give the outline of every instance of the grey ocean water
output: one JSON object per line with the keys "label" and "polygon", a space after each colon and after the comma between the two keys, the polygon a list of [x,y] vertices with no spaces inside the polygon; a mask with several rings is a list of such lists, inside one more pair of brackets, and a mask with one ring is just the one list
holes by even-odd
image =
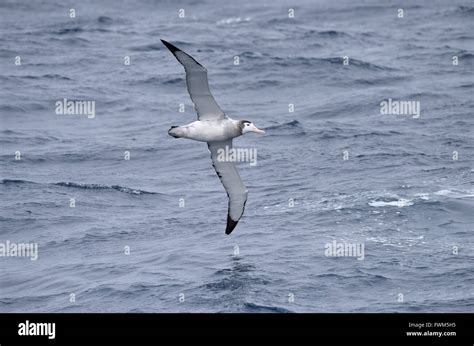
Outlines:
{"label": "grey ocean water", "polygon": [[[474,6],[472,1],[344,1],[250,1],[226,2],[200,1],[0,1],[0,241],[39,243],[39,260],[17,257],[0,257],[0,312],[472,312],[474,308],[474,176],[473,128]],[[265,136],[247,135],[234,141],[237,147],[258,149],[258,164],[238,163],[238,169],[250,192],[245,213],[232,235],[224,235],[228,199],[211,165],[206,144],[168,137],[168,127],[194,121],[196,117],[186,89],[183,69],[160,41],[161,37],[179,46],[208,68],[211,90],[224,111],[233,118],[250,120],[267,132]],[[380,102],[387,99],[421,101],[421,116],[380,115]],[[55,114],[56,100],[96,100],[96,117]],[[325,243],[364,243],[365,259],[325,256]],[[69,8],[76,9],[76,18],[69,18]],[[76,200],[76,208],[69,208],[70,197]],[[404,9],[404,18],[397,18],[398,8]],[[294,9],[295,18],[288,18],[288,9]],[[14,65],[16,55],[21,57],[21,66]],[[124,56],[130,56],[131,65],[124,65]],[[185,113],[178,112],[180,102],[185,104]],[[179,18],[179,9],[185,9],[185,18]],[[234,65],[234,56],[240,56],[240,65]],[[343,56],[349,56],[349,65],[343,65]],[[130,160],[124,160],[124,151],[130,151]],[[454,66],[452,56],[458,56],[459,64]],[[21,152],[21,160],[15,160],[15,151]]]}

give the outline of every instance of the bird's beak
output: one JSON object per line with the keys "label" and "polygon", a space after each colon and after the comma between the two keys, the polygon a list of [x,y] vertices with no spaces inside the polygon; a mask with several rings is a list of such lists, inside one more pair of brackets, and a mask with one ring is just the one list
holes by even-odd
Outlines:
{"label": "bird's beak", "polygon": [[257,128],[258,127],[253,126],[255,127],[252,129],[252,132],[254,132],[262,135],[265,134],[265,131]]}

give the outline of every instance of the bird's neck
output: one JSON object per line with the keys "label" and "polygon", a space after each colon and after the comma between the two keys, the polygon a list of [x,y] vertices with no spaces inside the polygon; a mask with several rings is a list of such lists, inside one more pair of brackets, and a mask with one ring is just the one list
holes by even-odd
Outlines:
{"label": "bird's neck", "polygon": [[240,120],[236,120],[229,118],[229,119],[232,123],[236,130],[236,134],[237,132],[239,137],[241,135],[243,134],[241,125],[241,121]]}

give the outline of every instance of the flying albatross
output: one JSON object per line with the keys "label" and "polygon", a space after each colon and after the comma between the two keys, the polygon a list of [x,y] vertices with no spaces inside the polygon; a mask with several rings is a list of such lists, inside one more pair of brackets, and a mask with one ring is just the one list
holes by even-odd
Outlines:
{"label": "flying albatross", "polygon": [[232,139],[249,132],[264,134],[263,130],[257,128],[252,122],[245,120],[234,120],[226,116],[214,99],[209,88],[206,68],[189,55],[168,42],[161,40],[185,69],[187,88],[198,116],[198,120],[183,126],[172,126],[167,133],[174,138],[185,138],[203,142],[207,142],[214,168],[226,191],[229,199],[227,221],[225,233],[229,234],[233,231],[243,214],[248,192],[237,171],[235,164],[232,160],[223,160],[218,153],[222,150],[229,151],[232,147]]}

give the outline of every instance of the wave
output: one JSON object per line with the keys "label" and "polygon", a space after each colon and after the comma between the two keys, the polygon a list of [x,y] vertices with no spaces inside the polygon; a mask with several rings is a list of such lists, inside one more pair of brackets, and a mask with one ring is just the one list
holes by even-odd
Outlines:
{"label": "wave", "polygon": [[447,189],[443,189],[434,193],[436,195],[441,196],[458,199],[463,198],[469,198],[474,197],[474,191],[451,190]]}
{"label": "wave", "polygon": [[459,6],[457,10],[457,12],[465,14],[474,15],[474,7],[464,6]]}
{"label": "wave", "polygon": [[474,88],[474,83],[469,83],[471,84],[463,84],[456,87],[458,88]]}
{"label": "wave", "polygon": [[87,32],[110,32],[110,30],[103,28],[106,26],[110,26],[113,24],[124,24],[124,21],[120,19],[117,20],[107,16],[99,16],[99,17],[92,19],[87,20],[82,22],[82,25],[72,25],[69,23],[64,23],[62,26],[64,27],[51,26],[46,29],[37,32],[33,32],[33,34],[43,34],[46,32],[55,35],[61,36],[65,36],[84,33]]}
{"label": "wave", "polygon": [[14,76],[6,76],[4,77],[11,78],[30,79],[36,80],[45,79],[64,80],[72,80],[71,78],[63,76],[59,74],[44,74],[44,75],[37,76],[39,75],[34,75]]}
{"label": "wave", "polygon": [[166,78],[156,77],[148,77],[150,78],[136,80],[132,80],[128,81],[129,84],[138,86],[141,85],[166,85],[170,86],[183,84],[185,83],[185,79],[181,77],[165,79]]}
{"label": "wave", "polygon": [[373,274],[369,272],[356,268],[355,271],[356,274],[352,275],[345,275],[334,273],[325,273],[317,274],[316,276],[319,281],[319,279],[338,280],[348,282],[352,281],[356,281],[362,283],[371,285],[374,284],[379,284],[383,281],[389,280],[389,277],[383,275],[377,274]]}
{"label": "wave", "polygon": [[369,78],[359,79],[355,79],[353,80],[354,84],[367,85],[379,86],[394,83],[402,82],[406,81],[408,77],[404,76],[388,76],[384,77],[367,79]]}
{"label": "wave", "polygon": [[146,190],[135,189],[118,185],[94,184],[81,183],[69,182],[47,183],[39,183],[31,181],[18,179],[0,179],[0,184],[10,185],[9,184],[16,185],[25,184],[46,185],[50,185],[66,187],[89,190],[113,190],[121,192],[135,195],[150,194],[159,194],[161,193],[154,192],[144,191]]}
{"label": "wave", "polygon": [[72,37],[65,36],[64,38],[52,37],[47,38],[49,41],[58,42],[65,45],[74,46],[79,46],[84,47],[88,45],[91,41],[87,39],[80,37],[76,36]]}
{"label": "wave", "polygon": [[110,17],[106,16],[100,16],[97,18],[97,22],[100,24],[111,24],[115,21]]}
{"label": "wave", "polygon": [[265,127],[265,130],[285,129],[300,128],[302,128],[302,124],[297,120],[293,120],[285,123]]}
{"label": "wave", "polygon": [[291,121],[266,127],[264,127],[264,130],[269,131],[277,130],[272,133],[273,135],[282,136],[304,136],[306,135],[306,131],[304,130],[304,126],[297,120],[293,120]]}
{"label": "wave", "polygon": [[[135,51],[141,52],[156,51],[161,51],[164,49],[164,45],[160,42],[155,42],[153,43],[131,47],[130,50]],[[173,40],[173,44],[185,50],[186,46],[189,46],[189,43],[177,40]]]}
{"label": "wave", "polygon": [[115,190],[121,192],[138,195],[145,194],[156,194],[158,193],[145,191],[144,190],[134,189],[117,185],[90,184],[83,183],[65,182],[60,182],[58,183],[53,183],[53,185],[83,189],[100,190]]}
{"label": "wave", "polygon": [[[438,191],[429,193],[416,193],[413,198],[400,198],[395,196],[392,198],[377,198],[368,202],[368,205],[374,207],[397,207],[399,208],[408,207],[420,202],[423,203],[432,200],[434,196],[449,197],[447,198],[459,199],[470,198],[474,197],[474,190],[469,190],[443,189]],[[436,203],[436,200],[431,202]]]}
{"label": "wave", "polygon": [[166,84],[170,85],[177,84],[179,78],[173,79],[164,80],[163,78],[155,77],[149,77],[149,78],[138,80],[133,80],[129,82],[132,85],[157,85]]}
{"label": "wave", "polygon": [[4,134],[5,135],[23,135],[25,134],[20,132],[7,129],[5,130],[1,130],[0,133]]}
{"label": "wave", "polygon": [[140,46],[131,47],[130,50],[135,51],[141,52],[156,51],[162,50],[163,46],[161,43],[151,43],[153,44],[149,44]]}
{"label": "wave", "polygon": [[253,303],[244,303],[244,307],[247,312],[251,312],[274,313],[292,313],[292,311],[281,307],[277,307],[261,305]]}
{"label": "wave", "polygon": [[465,52],[463,52],[457,56],[461,60],[472,60],[474,58],[474,54],[464,51]]}
{"label": "wave", "polygon": [[231,24],[235,24],[244,22],[248,22],[252,19],[249,17],[230,17],[232,18],[228,18],[217,21],[216,24],[219,25],[227,24],[227,25]]}
{"label": "wave", "polygon": [[304,37],[309,37],[313,38],[316,36],[322,38],[329,38],[334,39],[332,38],[347,37],[353,37],[347,33],[342,31],[332,30],[319,31],[315,30],[310,30],[306,32],[305,32],[303,36]]}
{"label": "wave", "polygon": [[65,28],[59,29],[51,33],[58,35],[63,35],[72,34],[81,33],[85,31],[85,29],[81,27],[72,27],[68,28]]}
{"label": "wave", "polygon": [[[437,48],[438,52],[439,51],[438,55],[441,57],[446,57],[450,58],[453,56],[457,56],[459,60],[469,60],[474,58],[474,54],[471,52],[467,50],[458,48],[454,46],[449,45],[445,45]],[[470,36],[469,39],[473,39]]]}
{"label": "wave", "polygon": [[410,206],[414,204],[413,200],[401,198],[396,200],[390,201],[385,201],[375,200],[368,203],[369,206],[376,207],[384,207],[389,206],[398,207],[400,208]]}
{"label": "wave", "polygon": [[[264,80],[260,80],[250,86],[250,89],[260,89],[266,87],[275,87],[280,85],[283,84],[279,81],[271,79],[262,79]],[[245,89],[249,89],[247,85]]]}
{"label": "wave", "polygon": [[[324,58],[310,57],[303,57],[272,57],[275,65],[284,66],[290,66],[294,67],[300,65],[312,66],[321,67],[325,68],[325,65],[337,65],[339,66],[343,64],[343,57],[328,57]],[[355,68],[364,70],[377,71],[396,71],[397,69],[391,67],[370,63],[359,59],[351,58],[349,61],[349,65],[345,66],[348,68]]]}
{"label": "wave", "polygon": [[268,54],[263,54],[259,52],[253,51],[245,51],[238,55],[242,58],[249,59],[247,60],[257,59],[261,59],[264,57],[268,57]]}
{"label": "wave", "polygon": [[[374,208],[397,208],[420,207],[428,205],[432,207],[451,205],[445,198],[459,199],[469,199],[474,197],[474,190],[468,190],[444,189],[439,191],[418,192],[401,196],[395,193],[376,191],[361,192],[350,194],[331,194],[326,196],[322,196],[321,199],[307,199],[303,198],[295,200],[295,205],[304,210],[323,212],[329,212],[345,210],[368,210],[367,205]],[[268,213],[284,213],[293,210],[287,204],[278,202],[273,204],[263,205],[263,210]],[[380,211],[371,210],[378,215]]]}
{"label": "wave", "polygon": [[[60,139],[56,137],[52,136],[36,136],[30,137],[23,135],[18,135],[15,137],[0,137],[0,143],[5,144],[16,144],[19,142],[25,142],[25,140],[27,140],[29,144],[38,145],[43,145],[47,143],[52,142],[60,141]],[[40,158],[38,159],[33,159],[32,162],[45,162],[44,158]],[[4,158],[6,156],[0,155],[0,160]],[[8,161],[8,156],[6,158]]]}
{"label": "wave", "polygon": [[2,179],[0,182],[0,184],[36,184],[36,183],[29,181],[25,180],[13,179]]}
{"label": "wave", "polygon": [[[396,69],[390,67],[384,66],[379,65],[371,63],[356,59],[350,59],[348,67],[349,66],[354,66],[370,70],[383,71],[395,71]],[[342,60],[341,58],[337,58],[337,59],[340,64]]]}
{"label": "wave", "polygon": [[[184,78],[178,77],[180,78],[174,78],[163,81],[162,80],[163,84],[167,85],[171,85],[184,83]],[[149,81],[147,80],[144,82],[146,83]]]}
{"label": "wave", "polygon": [[24,102],[22,106],[18,105],[12,105],[6,104],[0,105],[0,111],[9,112],[13,112],[11,113],[17,112],[21,113],[32,112],[42,110],[46,110],[50,108],[51,107],[44,104],[34,103],[28,103]]}

